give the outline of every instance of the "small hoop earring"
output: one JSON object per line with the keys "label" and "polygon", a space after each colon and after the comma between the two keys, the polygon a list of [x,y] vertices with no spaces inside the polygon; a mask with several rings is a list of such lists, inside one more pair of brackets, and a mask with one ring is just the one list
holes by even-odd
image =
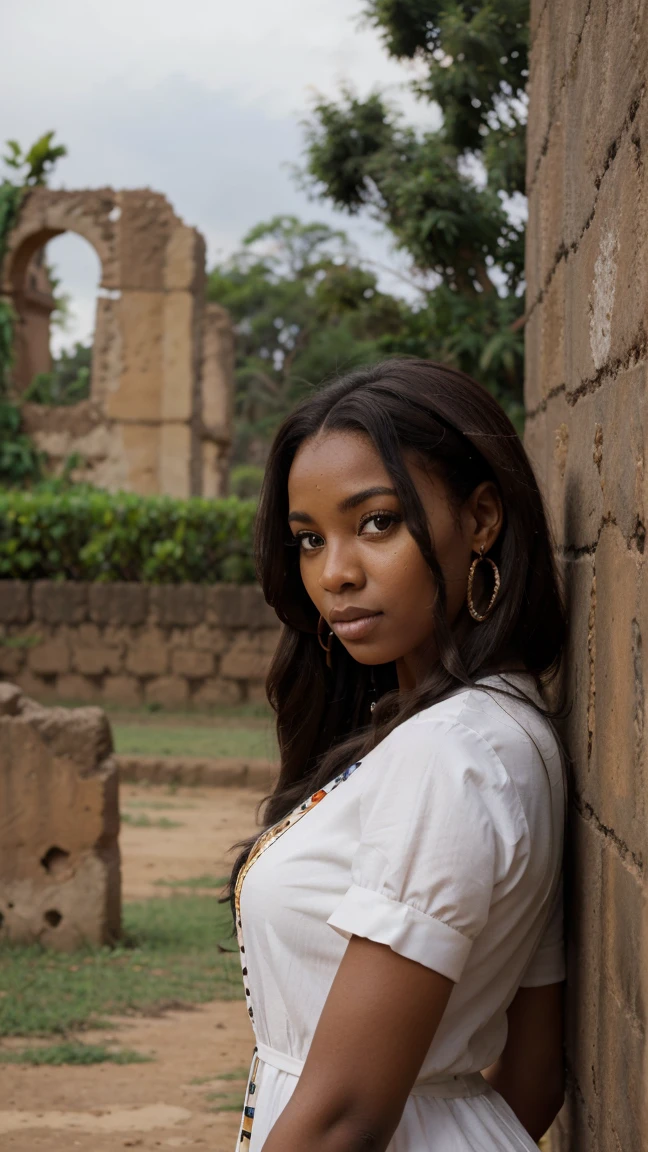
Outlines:
{"label": "small hoop earring", "polygon": [[[469,570],[467,590],[467,606],[472,618],[478,622],[484,622],[492,611],[499,594],[501,583],[499,569],[493,560],[489,557],[484,555],[484,545],[481,545],[479,556],[474,559]],[[479,564],[484,561],[491,566],[494,576],[494,586],[490,601],[484,613],[480,614],[475,607],[473,596],[473,586],[475,573]]]}
{"label": "small hoop earring", "polygon": [[328,645],[324,643],[322,637],[324,632],[328,626],[326,621],[322,615],[320,614],[318,622],[317,631],[318,642],[320,646],[326,654],[326,664],[327,668],[331,669],[332,665],[331,653],[332,649],[333,631],[329,630],[328,639]]}

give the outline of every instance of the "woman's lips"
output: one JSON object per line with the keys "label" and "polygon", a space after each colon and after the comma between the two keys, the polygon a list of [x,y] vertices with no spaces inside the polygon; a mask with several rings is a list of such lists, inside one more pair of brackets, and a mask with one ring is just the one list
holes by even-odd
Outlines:
{"label": "woman's lips", "polygon": [[330,627],[339,638],[345,640],[354,640],[363,638],[372,631],[382,617],[382,613],[373,613],[350,620],[345,621],[339,620],[331,623]]}

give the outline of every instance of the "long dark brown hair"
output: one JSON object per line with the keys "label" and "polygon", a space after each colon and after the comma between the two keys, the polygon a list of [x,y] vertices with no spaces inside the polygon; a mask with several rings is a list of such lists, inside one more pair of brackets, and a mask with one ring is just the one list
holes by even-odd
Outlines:
{"label": "long dark brown hair", "polygon": [[[256,539],[257,572],[266,598],[284,625],[266,682],[268,698],[275,712],[281,763],[277,785],[264,804],[264,828],[272,826],[312,793],[381,742],[398,724],[464,686],[507,667],[527,670],[539,684],[550,682],[558,671],[565,641],[565,620],[549,526],[538,486],[519,436],[501,407],[481,385],[459,371],[428,360],[389,360],[335,380],[301,403],[279,429],[270,453],[257,516]],[[404,520],[432,572],[438,590],[432,610],[438,658],[416,689],[399,693],[394,664],[371,668],[356,663],[341,644],[334,640],[332,670],[327,669],[317,636],[318,611],[305,592],[300,573],[299,552],[288,526],[288,474],[299,447],[322,430],[361,433],[370,438],[391,477],[401,504]],[[450,627],[446,612],[446,586],[430,535],[425,509],[403,458],[406,452],[441,474],[458,508],[485,479],[496,482],[504,508],[504,527],[489,554],[501,572],[501,591],[492,614],[482,623],[474,622],[465,607]],[[245,841],[232,873],[230,897],[239,871],[255,841]],[[380,697],[374,712],[369,711],[372,690]]]}

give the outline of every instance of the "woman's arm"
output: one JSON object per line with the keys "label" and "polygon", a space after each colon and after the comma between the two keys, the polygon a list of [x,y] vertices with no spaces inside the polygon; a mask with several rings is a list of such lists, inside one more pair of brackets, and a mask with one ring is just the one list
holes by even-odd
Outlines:
{"label": "woman's arm", "polygon": [[486,1079],[504,1098],[534,1139],[539,1140],[555,1118],[562,1105],[564,1096],[563,1033],[563,983],[539,987],[519,988],[508,1012],[508,1033],[506,1045],[498,1061],[483,1073]]}
{"label": "woman's arm", "polygon": [[384,1152],[397,1126],[411,1090],[446,1007],[454,983],[446,977],[392,951],[388,946],[352,935],[321,1015],[305,1065],[292,1097],[263,1145],[266,1152]]}

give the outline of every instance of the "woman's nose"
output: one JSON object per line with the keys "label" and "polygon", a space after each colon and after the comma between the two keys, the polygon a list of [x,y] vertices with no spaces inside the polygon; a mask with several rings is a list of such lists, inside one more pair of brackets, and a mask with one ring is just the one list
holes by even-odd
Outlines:
{"label": "woman's nose", "polygon": [[336,593],[341,591],[345,588],[355,588],[360,587],[364,584],[365,576],[354,549],[342,546],[336,546],[329,543],[326,548],[325,553],[324,565],[319,578],[320,587],[329,592]]}

